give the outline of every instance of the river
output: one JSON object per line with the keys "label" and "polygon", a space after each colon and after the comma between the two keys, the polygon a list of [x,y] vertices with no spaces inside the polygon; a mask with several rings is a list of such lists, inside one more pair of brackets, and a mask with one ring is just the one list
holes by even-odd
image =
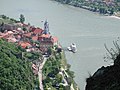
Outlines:
{"label": "river", "polygon": [[66,5],[63,5],[57,2],[52,1],[48,0],[0,0],[0,14],[4,14],[10,17],[12,17],[18,20],[19,20],[19,15],[22,14],[24,15],[26,19],[26,23],[30,22],[32,26],[33,25],[38,26],[43,28],[43,23],[40,21],[43,21],[47,19],[50,25],[50,31],[53,35],[58,36],[59,40],[63,47],[68,47],[72,42],[76,43],[77,47],[77,53],[65,52],[67,60],[68,63],[71,64],[71,70],[75,72],[75,80],[81,90],[84,90],[85,84],[85,79],[89,77],[89,73],[93,74],[97,69],[103,65],[105,66],[110,64],[110,62],[105,63],[103,58],[106,52],[106,51],[104,47],[104,43],[106,43],[108,47],[108,48],[113,47],[112,42],[112,41],[117,39],[120,35],[120,24],[119,26],[120,20],[114,18],[110,18],[106,16],[102,16],[98,14],[85,10]]}

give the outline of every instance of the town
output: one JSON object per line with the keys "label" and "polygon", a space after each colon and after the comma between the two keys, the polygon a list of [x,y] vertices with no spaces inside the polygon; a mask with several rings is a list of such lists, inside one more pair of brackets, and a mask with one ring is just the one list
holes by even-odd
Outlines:
{"label": "town", "polygon": [[[40,52],[44,54],[46,53],[48,48],[51,47],[56,46],[54,45],[58,46],[58,38],[56,37],[52,37],[54,36],[50,35],[49,29],[49,25],[47,21],[45,21],[44,26],[44,30],[40,29],[42,28],[37,27],[37,28],[33,26],[31,26],[28,24],[17,23],[13,24],[6,24],[2,23],[0,27],[1,32],[0,33],[0,38],[3,38],[7,40],[8,42],[12,42],[17,44],[21,46],[22,48],[26,49],[27,52],[39,50]],[[40,42],[40,46],[38,45]]]}
{"label": "town", "polygon": [[[48,76],[50,77],[48,78],[54,78],[55,80],[55,74],[60,74],[60,78],[62,78],[58,83],[56,79],[56,83],[57,82],[54,86],[56,88],[60,88],[60,85],[65,86],[63,87],[69,90],[71,87],[71,90],[78,90],[78,88],[76,84],[75,89],[73,86],[74,84],[72,80],[71,81],[69,80],[72,75],[73,78],[72,73],[70,77],[69,73],[70,75],[69,67],[63,63],[65,61],[59,61],[61,60],[56,61],[52,60],[51,64],[55,62],[59,63],[57,64],[59,65],[55,64],[55,66],[52,71],[56,70],[55,71],[55,72],[46,71],[46,67],[47,68],[51,68],[47,66],[47,67],[43,65],[47,62],[48,59],[54,58],[54,57],[63,59],[60,52],[62,52],[62,48],[60,44],[59,43],[58,38],[56,36],[52,36],[50,33],[49,28],[49,24],[47,20],[44,23],[44,29],[38,28],[40,27],[31,26],[29,23],[27,24],[24,23],[24,19],[25,19],[23,15],[20,15],[20,22],[18,21],[12,20],[16,22],[17,23],[7,23],[1,22],[0,29],[0,38],[1,38],[7,41],[7,42],[14,43],[22,48],[27,52],[37,52],[41,54],[42,54],[42,56],[37,62],[35,61],[32,62],[32,66],[31,67],[34,74],[34,75],[38,77],[39,81],[39,89],[37,88],[36,90],[44,90],[44,88],[49,88],[50,90],[50,87],[47,87],[45,82],[47,81]],[[60,56],[56,54],[52,56],[51,53],[52,53],[51,48],[55,50],[58,53],[60,53]],[[1,14],[2,18],[1,19],[7,18],[6,16],[2,15]],[[44,76],[46,76],[47,75],[46,79],[45,80]],[[69,83],[73,83],[71,84],[69,86]],[[69,74],[67,72],[68,70]],[[43,68],[44,66],[45,68]],[[43,77],[43,73],[44,75]],[[42,79],[44,78],[44,80]],[[50,79],[52,80],[54,79]],[[51,73],[48,73],[49,72]],[[59,84],[60,83],[62,84]]]}

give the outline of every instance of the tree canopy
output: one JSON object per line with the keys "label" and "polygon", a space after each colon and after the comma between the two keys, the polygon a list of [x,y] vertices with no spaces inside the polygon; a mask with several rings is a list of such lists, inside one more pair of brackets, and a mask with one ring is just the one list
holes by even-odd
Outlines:
{"label": "tree canopy", "polygon": [[25,22],[25,18],[23,14],[21,14],[19,20],[20,18],[20,22],[23,23]]}
{"label": "tree canopy", "polygon": [[9,43],[2,39],[0,39],[0,90],[33,90],[35,85],[34,86],[35,78],[32,72],[31,67],[31,63],[26,59],[28,58],[22,58],[22,54],[24,50],[20,47],[19,47],[12,43]]}

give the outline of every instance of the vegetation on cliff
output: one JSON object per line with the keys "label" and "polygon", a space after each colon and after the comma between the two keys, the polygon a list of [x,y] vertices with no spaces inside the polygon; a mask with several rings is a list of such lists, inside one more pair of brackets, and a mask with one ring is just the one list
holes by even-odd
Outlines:
{"label": "vegetation on cliff", "polygon": [[12,18],[8,17],[4,15],[0,15],[0,24],[4,23],[9,24],[11,24],[19,22],[19,21],[16,20]]}
{"label": "vegetation on cliff", "polygon": [[65,57],[63,51],[62,52],[58,52],[54,50],[52,50],[52,52],[50,56],[46,62],[43,68],[43,80],[44,90],[48,90],[48,88],[52,89],[53,90],[59,90],[57,89],[62,90],[71,90],[71,87],[75,89],[73,90],[78,90],[78,88],[76,84],[73,79],[74,77],[74,72],[69,70],[70,69],[70,65],[68,64],[67,63],[65,59]]}
{"label": "vegetation on cliff", "polygon": [[97,70],[93,75],[94,76],[90,76],[86,81],[87,82],[86,89],[87,90],[120,90],[120,47],[118,43],[119,42],[114,41],[116,42],[113,42],[113,43],[115,47],[115,49],[111,48],[110,50],[108,49],[107,48],[105,44],[105,46],[107,50],[109,52],[109,56],[108,53],[106,57],[108,60],[113,60],[113,65],[105,67],[104,66]]}
{"label": "vegetation on cliff", "polygon": [[33,74],[31,67],[31,64],[29,60],[30,60],[29,58],[23,55],[23,53],[28,53],[26,52],[21,47],[14,45],[16,44],[6,42],[5,40],[1,39],[0,40],[0,90],[33,90],[35,86],[36,79]]}

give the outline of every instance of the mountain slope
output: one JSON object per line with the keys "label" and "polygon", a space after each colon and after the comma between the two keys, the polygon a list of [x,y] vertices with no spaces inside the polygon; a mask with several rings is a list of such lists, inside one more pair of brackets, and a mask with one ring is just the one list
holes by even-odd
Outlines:
{"label": "mountain slope", "polygon": [[33,90],[34,86],[34,82],[35,78],[34,77],[30,66],[31,66],[30,62],[27,60],[27,56],[25,60],[25,57],[22,57],[22,52],[24,51],[21,47],[17,47],[15,44],[6,42],[5,40],[1,39],[0,40],[0,90]]}

